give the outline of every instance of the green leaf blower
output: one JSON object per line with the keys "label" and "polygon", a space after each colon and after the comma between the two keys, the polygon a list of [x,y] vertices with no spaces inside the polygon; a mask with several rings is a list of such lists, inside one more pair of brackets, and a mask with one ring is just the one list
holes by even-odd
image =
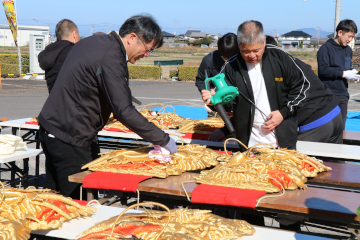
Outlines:
{"label": "green leaf blower", "polygon": [[236,131],[235,130],[229,118],[228,117],[223,105],[224,105],[231,102],[235,97],[239,96],[239,92],[237,87],[232,86],[228,86],[228,85],[225,80],[225,74],[223,73],[218,74],[213,77],[209,78],[208,79],[207,71],[205,71],[205,82],[206,90],[210,91],[210,84],[212,83],[216,86],[216,91],[215,95],[211,95],[210,101],[214,106],[216,110],[220,115],[229,131],[231,135],[232,134]]}

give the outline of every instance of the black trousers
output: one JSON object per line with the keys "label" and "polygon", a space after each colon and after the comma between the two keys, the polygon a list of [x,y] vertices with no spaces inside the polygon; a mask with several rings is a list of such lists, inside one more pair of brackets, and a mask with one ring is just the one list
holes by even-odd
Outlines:
{"label": "black trousers", "polygon": [[330,143],[342,144],[343,142],[343,120],[341,115],[341,111],[336,117],[329,122],[323,125],[316,128],[305,131],[302,131],[298,132],[298,140],[303,141],[319,142]]}
{"label": "black trousers", "polygon": [[341,112],[343,123],[343,130],[345,129],[345,125],[347,117],[348,108],[349,96],[347,95],[333,95],[334,99],[338,102],[337,103],[341,110]]}
{"label": "black trousers", "polygon": [[[39,133],[39,137],[43,151],[46,157],[46,176],[44,186],[44,188],[55,190],[66,197],[70,197],[74,199],[80,199],[80,188],[81,184],[68,181],[68,176],[80,172],[82,166],[92,161],[95,156],[91,151],[91,147],[87,148],[82,148],[71,145],[51,136],[44,128],[40,127]],[[94,147],[94,151],[96,151],[96,147]],[[93,144],[97,144],[94,141]]]}

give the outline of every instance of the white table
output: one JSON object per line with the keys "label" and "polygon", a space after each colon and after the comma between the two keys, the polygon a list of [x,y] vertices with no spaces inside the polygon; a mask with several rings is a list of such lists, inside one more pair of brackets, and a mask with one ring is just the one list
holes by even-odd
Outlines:
{"label": "white table", "polygon": [[25,122],[30,122],[31,118],[22,118],[24,119],[19,119],[2,122],[0,122],[0,127],[6,127],[19,128],[21,125],[21,129],[34,130],[39,130],[39,126],[38,125],[30,124],[25,124]]}
{"label": "white table", "polygon": [[[93,216],[76,219],[73,219],[69,221],[64,223],[61,229],[51,230],[42,230],[32,231],[32,234],[42,235],[52,237],[67,239],[76,239],[77,235],[93,226],[96,223],[101,221],[106,220],[114,216],[118,216],[124,209],[124,208],[111,207],[107,206],[96,206],[97,210]],[[264,227],[259,227],[255,226],[256,233],[252,235],[246,236],[240,239],[247,240],[261,240],[265,239],[270,240],[277,240],[281,239],[292,240],[326,240],[331,238],[326,238],[308,235],[287,231],[277,229],[273,229]],[[134,213],[141,212],[143,211],[130,210],[126,213]]]}
{"label": "white table", "polygon": [[31,157],[36,156],[42,152],[42,150],[40,149],[28,149],[26,150],[22,150],[24,151],[18,150],[20,151],[15,151],[15,153],[6,155],[0,155],[0,163],[6,163],[14,161],[21,159],[27,158]]}
{"label": "white table", "polygon": [[340,158],[345,159],[360,160],[360,146],[350,145],[340,144],[324,143],[312,142],[298,141],[297,144],[297,150],[298,150],[305,154],[315,156],[323,157]]}
{"label": "white table", "polygon": [[[0,163],[1,163],[5,164],[8,168],[9,169],[1,168],[0,169],[1,171],[5,170],[6,171],[10,171],[11,173],[11,181],[10,183],[12,187],[15,187],[15,174],[20,174],[22,175],[22,179],[20,180],[25,188],[29,187],[28,186],[28,182],[29,178],[28,179],[29,166],[28,162],[30,157],[37,157],[43,151],[40,149],[29,149],[25,151],[16,151],[15,153],[6,155],[0,155]],[[22,159],[23,161],[23,169],[20,169],[15,163],[16,160],[20,160]],[[35,177],[37,181],[39,177],[39,170],[37,165],[35,171]]]}
{"label": "white table", "polygon": [[333,238],[328,238],[309,235],[294,232],[278,229],[262,227],[254,226],[255,230],[256,230],[255,234],[241,238],[243,240],[265,240],[263,239],[270,240],[283,240],[281,239],[288,240],[324,240],[331,239]]}
{"label": "white table", "polygon": [[[297,149],[303,153],[309,155],[321,157],[328,157],[345,159],[354,160],[360,160],[360,146],[339,144],[323,143],[311,142],[297,141]],[[30,118],[23,118],[4,122],[0,122],[0,126],[4,126],[8,127],[19,128],[21,123],[21,129],[36,130],[40,129],[38,125],[24,124],[26,122],[30,121]],[[103,130],[98,133],[98,137],[109,137],[127,139],[133,139],[137,140],[142,139],[140,136],[135,133],[117,132],[109,131],[105,131]],[[190,139],[183,139],[185,144],[196,144],[205,145],[213,147],[218,147],[222,149],[224,146],[224,142],[216,142],[204,140]],[[228,141],[227,147],[235,149],[239,149],[239,144],[235,141]],[[165,132],[170,133],[174,133],[183,136],[186,134],[181,134],[176,132],[176,130],[165,130]],[[176,136],[171,136],[177,143],[181,144],[181,139]]]}

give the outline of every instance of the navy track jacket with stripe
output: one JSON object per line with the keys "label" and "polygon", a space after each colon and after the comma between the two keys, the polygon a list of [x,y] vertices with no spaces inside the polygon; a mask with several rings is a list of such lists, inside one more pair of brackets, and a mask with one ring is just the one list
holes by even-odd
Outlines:
{"label": "navy track jacket with stripe", "polygon": [[[265,51],[262,60],[262,71],[268,96],[271,111],[279,110],[284,119],[275,129],[275,133],[278,140],[279,147],[286,148],[295,148],[297,140],[297,130],[298,126],[296,112],[297,114],[297,108],[302,106],[305,102],[310,86],[309,82],[304,75],[301,69],[295,62],[294,58],[288,53],[280,48],[273,45],[266,45]],[[240,94],[235,100],[232,122],[236,131],[236,138],[248,145],[251,133],[254,117],[255,107]],[[237,87],[249,99],[254,103],[254,96],[245,60],[239,55],[237,59],[226,66],[225,71],[225,75],[228,82]],[[227,128],[222,129],[227,135]]]}

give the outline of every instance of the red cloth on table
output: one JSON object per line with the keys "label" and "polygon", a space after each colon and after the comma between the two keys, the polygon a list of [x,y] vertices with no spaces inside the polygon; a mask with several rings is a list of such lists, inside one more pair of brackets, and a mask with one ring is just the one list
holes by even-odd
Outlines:
{"label": "red cloth on table", "polygon": [[195,139],[204,140],[208,140],[208,139],[210,135],[210,134],[193,133],[192,133],[186,133],[183,137],[183,138],[188,139]]}
{"label": "red cloth on table", "polygon": [[241,207],[255,208],[256,204],[258,198],[266,193],[266,191],[251,190],[228,187],[216,186],[214,185],[200,184],[192,191],[191,198],[191,203],[200,203],[221,205]]}
{"label": "red cloth on table", "polygon": [[[204,140],[208,140],[208,139],[210,135],[210,134],[194,133],[187,133],[182,137],[185,139],[193,139]],[[226,137],[222,138],[219,140],[222,141],[226,139]]]}
{"label": "red cloth on table", "polygon": [[109,131],[122,132],[134,132],[130,130],[124,130],[116,128],[107,127],[103,127],[103,130]]}
{"label": "red cloth on table", "polygon": [[87,205],[89,201],[81,200],[71,199],[81,205],[86,206]]}
{"label": "red cloth on table", "polygon": [[[220,153],[225,154],[225,151],[216,150],[216,152]],[[227,151],[227,152],[230,156],[232,153],[232,151]]]}
{"label": "red cloth on table", "polygon": [[150,176],[138,175],[128,174],[116,173],[96,171],[96,172],[90,174],[84,177],[83,182],[83,188],[105,189],[110,190],[116,190],[128,192],[136,192],[139,183],[144,180],[150,178]]}
{"label": "red cloth on table", "polygon": [[212,127],[208,127],[206,128],[201,128],[196,130],[199,131],[204,131],[213,132],[218,129],[220,128]]}
{"label": "red cloth on table", "polygon": [[27,124],[38,125],[38,122],[25,122],[25,124]]}

